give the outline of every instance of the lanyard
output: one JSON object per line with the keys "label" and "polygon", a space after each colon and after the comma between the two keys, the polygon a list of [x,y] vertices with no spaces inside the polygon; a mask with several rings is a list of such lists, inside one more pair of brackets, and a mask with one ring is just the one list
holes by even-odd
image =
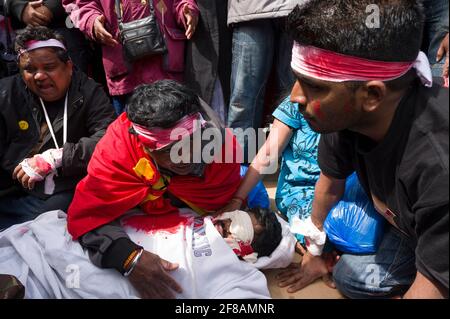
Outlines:
{"label": "lanyard", "polygon": [[[56,148],[58,149],[60,148],[57,142],[57,141],[51,122],[49,117],[44,103],[42,99],[43,98],[39,98],[43,109],[47,124]],[[67,139],[67,115],[68,97],[68,93],[66,93],[64,109],[63,128],[63,145],[66,143]]]}

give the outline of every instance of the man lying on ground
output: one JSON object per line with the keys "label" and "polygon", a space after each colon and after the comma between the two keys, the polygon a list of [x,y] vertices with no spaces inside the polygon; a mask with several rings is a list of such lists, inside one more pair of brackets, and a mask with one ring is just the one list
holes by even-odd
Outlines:
{"label": "man lying on ground", "polygon": [[[270,255],[260,257],[254,262],[247,262],[240,259],[215,227],[211,216],[202,217],[189,209],[184,209],[163,215],[151,215],[144,213],[138,208],[122,217],[119,223],[124,233],[134,242],[138,243],[148,253],[160,256],[162,264],[169,268],[169,264],[175,265],[167,275],[181,287],[182,291],[176,294],[176,298],[199,298],[203,299],[222,298],[242,298],[251,299],[270,298],[266,277],[257,269],[282,268],[290,264],[294,256],[295,238],[290,232],[286,222],[280,219],[276,233],[281,241]],[[140,298],[141,294],[128,279],[113,269],[102,269],[92,264],[88,251],[72,238],[67,229],[66,214],[60,211],[54,211],[43,214],[33,221],[11,227],[0,234],[0,273],[15,276],[25,287],[25,298]],[[139,271],[136,264],[132,262],[132,268]]]}

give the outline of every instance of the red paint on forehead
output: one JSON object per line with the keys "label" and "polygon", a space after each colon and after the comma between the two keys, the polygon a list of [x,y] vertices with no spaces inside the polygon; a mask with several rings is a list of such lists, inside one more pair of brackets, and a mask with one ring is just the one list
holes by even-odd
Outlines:
{"label": "red paint on forehead", "polygon": [[143,231],[147,233],[152,234],[163,232],[167,233],[174,234],[178,232],[183,228],[193,223],[193,219],[181,216],[177,213],[173,213],[158,215],[145,215],[133,216],[124,220],[122,225],[131,227],[139,231]]}

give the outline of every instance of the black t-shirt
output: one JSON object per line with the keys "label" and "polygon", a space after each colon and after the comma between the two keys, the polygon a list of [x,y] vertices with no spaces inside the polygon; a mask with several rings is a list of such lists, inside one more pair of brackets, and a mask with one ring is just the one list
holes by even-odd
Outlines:
{"label": "black t-shirt", "polygon": [[428,278],[448,288],[449,284],[449,97],[448,90],[437,86],[427,88],[415,82],[400,103],[388,132],[383,141],[377,144],[361,134],[347,131],[323,135],[319,145],[319,166],[325,175],[340,179],[348,177],[355,170],[363,186],[379,212],[385,216],[388,221],[395,225],[409,238],[416,248],[416,266],[419,272]]}

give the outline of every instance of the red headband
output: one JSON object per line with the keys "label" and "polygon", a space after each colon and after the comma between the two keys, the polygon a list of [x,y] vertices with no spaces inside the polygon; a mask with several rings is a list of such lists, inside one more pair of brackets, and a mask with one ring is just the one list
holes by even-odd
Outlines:
{"label": "red headband", "polygon": [[295,41],[293,49],[292,60],[291,66],[293,70],[302,75],[321,80],[333,82],[360,81],[369,81],[374,80],[387,81],[396,79],[407,73],[411,68],[415,68],[424,85],[432,87],[432,79],[431,70],[428,59],[424,53],[420,52],[416,61],[408,62],[387,62],[371,60],[345,55],[310,46],[303,46]]}
{"label": "red headband", "polygon": [[167,129],[161,128],[155,128],[149,129],[143,126],[134,123],[132,124],[133,128],[136,132],[141,143],[153,151],[162,149],[171,144],[191,135],[200,128],[204,126],[205,122],[200,113],[196,113],[184,117],[180,120],[172,127]]}
{"label": "red headband", "polygon": [[50,39],[48,40],[32,40],[28,41],[25,43],[26,49],[22,49],[19,53],[19,57],[23,54],[37,49],[51,47],[63,49],[64,51],[68,51],[67,50],[63,43],[56,39]]}

